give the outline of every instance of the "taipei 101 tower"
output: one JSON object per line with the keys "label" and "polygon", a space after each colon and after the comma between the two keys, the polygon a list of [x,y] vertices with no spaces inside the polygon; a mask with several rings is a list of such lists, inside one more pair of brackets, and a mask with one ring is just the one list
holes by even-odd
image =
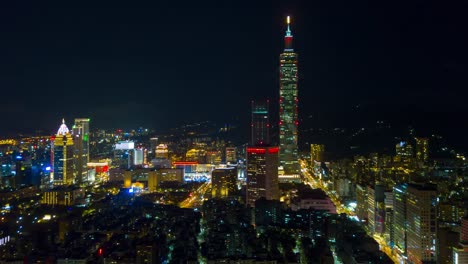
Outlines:
{"label": "taipei 101 tower", "polygon": [[279,178],[280,182],[289,182],[291,181],[300,182],[298,156],[298,88],[297,90],[298,78],[297,55],[294,51],[293,46],[293,37],[290,28],[290,18],[288,15],[287,20],[287,28],[285,38],[284,52],[280,56],[280,72],[279,117],[279,160],[280,164],[279,173]]}

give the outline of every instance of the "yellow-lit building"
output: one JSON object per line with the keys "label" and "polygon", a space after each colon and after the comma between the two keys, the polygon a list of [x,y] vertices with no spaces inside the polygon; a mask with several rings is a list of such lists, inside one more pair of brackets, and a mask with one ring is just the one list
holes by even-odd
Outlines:
{"label": "yellow-lit building", "polygon": [[53,189],[45,191],[42,196],[41,203],[42,204],[53,205],[53,206],[57,205],[68,206],[73,205],[78,198],[83,198],[84,194],[83,190],[79,188],[74,188],[58,187]]}
{"label": "yellow-lit building", "polygon": [[160,145],[156,146],[155,153],[155,158],[160,159],[168,159],[169,157],[168,146],[165,144],[158,144]]}
{"label": "yellow-lit building", "polygon": [[321,144],[311,144],[311,164],[313,164],[315,160],[315,162],[323,162],[324,160],[325,145]]}
{"label": "yellow-lit building", "polygon": [[425,162],[428,160],[429,154],[429,139],[427,138],[420,138],[416,137],[415,139],[416,143],[416,160],[421,162]]}
{"label": "yellow-lit building", "polygon": [[224,198],[234,194],[237,190],[237,169],[232,167],[227,168],[219,168],[212,171],[212,198]]}
{"label": "yellow-lit building", "polygon": [[402,141],[395,145],[396,157],[395,161],[398,162],[410,163],[413,158],[414,151],[413,150],[413,146],[409,144],[405,141]]}
{"label": "yellow-lit building", "polygon": [[[157,170],[151,169],[146,169],[128,170],[124,172],[124,188],[129,188],[134,187],[143,188],[147,187],[149,192],[153,192],[157,191],[159,187],[162,182],[176,182],[183,183],[183,170],[179,168],[162,168]],[[139,183],[138,186],[134,184]]]}
{"label": "yellow-lit building", "polygon": [[205,163],[206,157],[206,152],[205,150],[197,149],[193,148],[195,149],[191,149],[186,152],[186,161],[193,161],[201,163]]}
{"label": "yellow-lit building", "polygon": [[225,153],[226,157],[226,163],[237,163],[237,148],[235,147],[226,147]]}
{"label": "yellow-lit building", "polygon": [[73,147],[74,143],[73,138],[63,119],[62,124],[59,129],[55,137],[52,138],[51,156],[52,160],[52,181],[54,185],[72,185],[75,181],[74,158],[74,151]]}

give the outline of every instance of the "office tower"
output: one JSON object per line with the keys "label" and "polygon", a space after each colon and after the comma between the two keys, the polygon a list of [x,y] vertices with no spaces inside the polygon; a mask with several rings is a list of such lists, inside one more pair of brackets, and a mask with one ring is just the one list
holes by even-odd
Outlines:
{"label": "office tower", "polygon": [[51,150],[53,178],[52,179],[54,185],[70,185],[75,182],[74,171],[74,151],[73,147],[74,145],[73,138],[63,119],[62,124],[59,128],[57,134],[51,139],[52,145]]}
{"label": "office tower", "polygon": [[413,157],[413,149],[412,145],[408,144],[408,142],[404,141],[402,141],[395,145],[396,155],[397,159],[402,162],[410,162]]}
{"label": "office tower", "polygon": [[114,152],[114,158],[112,161],[114,166],[121,168],[129,169],[132,165],[133,161],[132,162],[132,157],[134,156],[133,152],[135,147],[135,145],[133,141],[120,141],[115,145]]}
{"label": "office tower", "polygon": [[375,233],[382,235],[384,234],[386,228],[385,223],[386,214],[385,195],[385,185],[379,183],[375,185]]}
{"label": "office tower", "polygon": [[311,164],[313,164],[315,162],[322,162],[324,161],[324,157],[325,145],[319,144],[312,144],[310,145],[311,149]]}
{"label": "office tower", "polygon": [[259,101],[252,101],[251,118],[251,145],[269,145],[269,131],[270,127],[269,120],[269,100],[263,102]]}
{"label": "office tower", "polygon": [[437,194],[436,187],[432,185],[403,184],[394,187],[394,242],[396,251],[402,258],[407,258],[410,263],[436,263],[437,259],[437,245],[436,241],[437,229]]}
{"label": "office tower", "polygon": [[145,149],[138,147],[140,148],[135,148],[133,152],[133,156],[132,165],[141,165],[145,163],[145,158],[144,160],[145,154]]}
{"label": "office tower", "polygon": [[368,192],[367,187],[359,184],[357,184],[356,187],[356,204],[357,202],[356,211],[356,215],[361,222],[367,222],[368,220],[368,201],[367,196],[368,198],[367,190]]}
{"label": "office tower", "polygon": [[407,239],[406,218],[407,206],[406,202],[407,190],[407,184],[401,184],[403,185],[398,185],[393,188],[394,199],[393,202],[393,220],[394,238],[393,245],[394,243],[394,248],[397,253],[402,256],[406,256],[407,252]]}
{"label": "office tower", "polygon": [[437,190],[435,186],[429,185],[421,185],[409,184],[407,190],[407,212],[406,216],[407,228],[407,256],[409,261],[413,263],[436,263],[437,259],[437,245],[436,241],[437,237]]}
{"label": "office tower", "polygon": [[416,143],[415,154],[416,152],[416,160],[420,162],[426,162],[428,159],[429,153],[429,139],[427,138],[420,138],[416,137],[415,139]]}
{"label": "office tower", "polygon": [[385,216],[384,227],[384,234],[387,244],[390,245],[390,248],[393,248],[394,236],[394,230],[393,219],[394,211],[393,213],[394,207],[394,195],[393,190],[386,190],[384,193]]}
{"label": "office tower", "polygon": [[87,164],[89,161],[89,126],[90,118],[76,118],[75,123],[73,127],[74,155],[74,159],[76,175],[76,180],[78,184],[82,184],[87,177]]}
{"label": "office tower", "polygon": [[298,81],[297,54],[295,53],[292,45],[293,37],[290,30],[290,19],[288,15],[287,20],[287,29],[285,37],[285,44],[284,51],[280,56],[280,87],[279,102],[280,110],[279,115],[280,119],[279,124],[280,149],[279,158],[280,164],[285,175],[299,175],[298,152],[298,136],[297,132],[298,120],[298,92],[297,85]]}
{"label": "office tower", "polygon": [[237,190],[237,169],[232,167],[226,168],[219,168],[212,171],[211,183],[211,188],[212,198],[225,198],[234,194]]}
{"label": "office tower", "polygon": [[375,230],[375,205],[376,207],[375,198],[375,187],[371,186],[367,186],[367,214],[368,218],[367,223],[367,228],[370,234],[374,234]]}
{"label": "office tower", "polygon": [[259,146],[246,147],[247,157],[247,204],[254,207],[255,201],[263,197],[269,200],[279,200],[278,171],[278,147]]}
{"label": "office tower", "polygon": [[226,151],[225,149],[226,155],[226,163],[237,163],[237,148],[235,147],[226,147]]}

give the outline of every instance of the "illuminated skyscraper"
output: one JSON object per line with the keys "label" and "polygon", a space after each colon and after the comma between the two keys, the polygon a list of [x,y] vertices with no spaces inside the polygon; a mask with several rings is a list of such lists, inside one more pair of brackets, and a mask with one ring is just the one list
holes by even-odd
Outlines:
{"label": "illuminated skyscraper", "polygon": [[409,162],[412,160],[413,156],[413,146],[409,144],[405,141],[402,141],[395,145],[396,155],[396,157],[398,161],[405,162]]}
{"label": "illuminated skyscraper", "polygon": [[393,202],[393,216],[394,240],[393,242],[395,251],[402,256],[406,256],[407,252],[407,235],[406,222],[407,202],[406,204],[407,196],[407,187],[406,183],[401,185],[398,185],[393,188],[394,199]]}
{"label": "illuminated skyscraper", "polygon": [[133,161],[132,160],[133,152],[135,148],[135,143],[132,141],[120,141],[115,145],[114,152],[114,158],[112,161],[114,166],[121,168],[129,169],[132,165]]}
{"label": "illuminated skyscraper", "polygon": [[219,168],[212,171],[212,185],[211,190],[212,194],[212,198],[225,198],[235,193],[237,189],[237,169],[232,167],[227,168]]}
{"label": "illuminated skyscraper", "polygon": [[416,137],[415,139],[416,143],[416,160],[420,162],[426,162],[428,159],[429,146],[429,142],[428,138],[420,138]]}
{"label": "illuminated skyscraper", "polygon": [[75,123],[72,130],[73,130],[74,147],[75,151],[74,154],[74,158],[76,174],[76,180],[79,185],[87,178],[87,164],[89,161],[89,126],[90,118],[76,118]]}
{"label": "illuminated skyscraper", "polygon": [[74,145],[73,138],[68,128],[65,124],[65,120],[62,120],[62,124],[59,129],[55,137],[52,138],[52,153],[51,153],[53,169],[53,176],[52,180],[54,185],[68,185],[73,184],[75,180],[74,173],[74,151],[73,147]]}
{"label": "illuminated skyscraper", "polygon": [[278,147],[256,146],[254,147],[247,147],[247,204],[251,206],[255,206],[255,201],[263,197],[269,200],[279,200],[278,171]]}
{"label": "illuminated skyscraper", "polygon": [[325,145],[319,144],[311,144],[311,162],[313,165],[314,161],[316,162],[323,162],[324,160],[323,158],[325,149]]}
{"label": "illuminated skyscraper", "polygon": [[270,127],[269,120],[269,100],[262,102],[256,101],[252,101],[251,132],[251,145],[269,145],[269,131]]}
{"label": "illuminated skyscraper", "polygon": [[437,259],[437,191],[434,185],[402,184],[394,187],[394,239],[396,252],[401,256],[408,259],[410,263],[436,263]]}
{"label": "illuminated skyscraper", "polygon": [[280,119],[279,121],[280,147],[279,160],[285,175],[299,175],[298,150],[298,136],[297,132],[298,120],[298,92],[297,85],[298,81],[297,54],[295,53],[292,45],[293,37],[290,30],[290,19],[288,15],[287,20],[287,29],[285,37],[285,44],[284,51],[280,56],[280,74],[279,115]]}
{"label": "illuminated skyscraper", "polygon": [[437,248],[437,190],[435,186],[429,185],[421,185],[409,184],[408,187],[406,223],[407,223],[407,246],[408,260],[412,263],[437,263]]}

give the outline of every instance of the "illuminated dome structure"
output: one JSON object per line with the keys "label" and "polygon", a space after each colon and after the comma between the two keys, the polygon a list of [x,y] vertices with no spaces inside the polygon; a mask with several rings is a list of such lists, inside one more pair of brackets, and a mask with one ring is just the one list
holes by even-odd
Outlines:
{"label": "illuminated dome structure", "polygon": [[61,135],[63,136],[67,134],[69,134],[69,130],[65,123],[64,119],[62,119],[62,123],[58,130],[57,135]]}

